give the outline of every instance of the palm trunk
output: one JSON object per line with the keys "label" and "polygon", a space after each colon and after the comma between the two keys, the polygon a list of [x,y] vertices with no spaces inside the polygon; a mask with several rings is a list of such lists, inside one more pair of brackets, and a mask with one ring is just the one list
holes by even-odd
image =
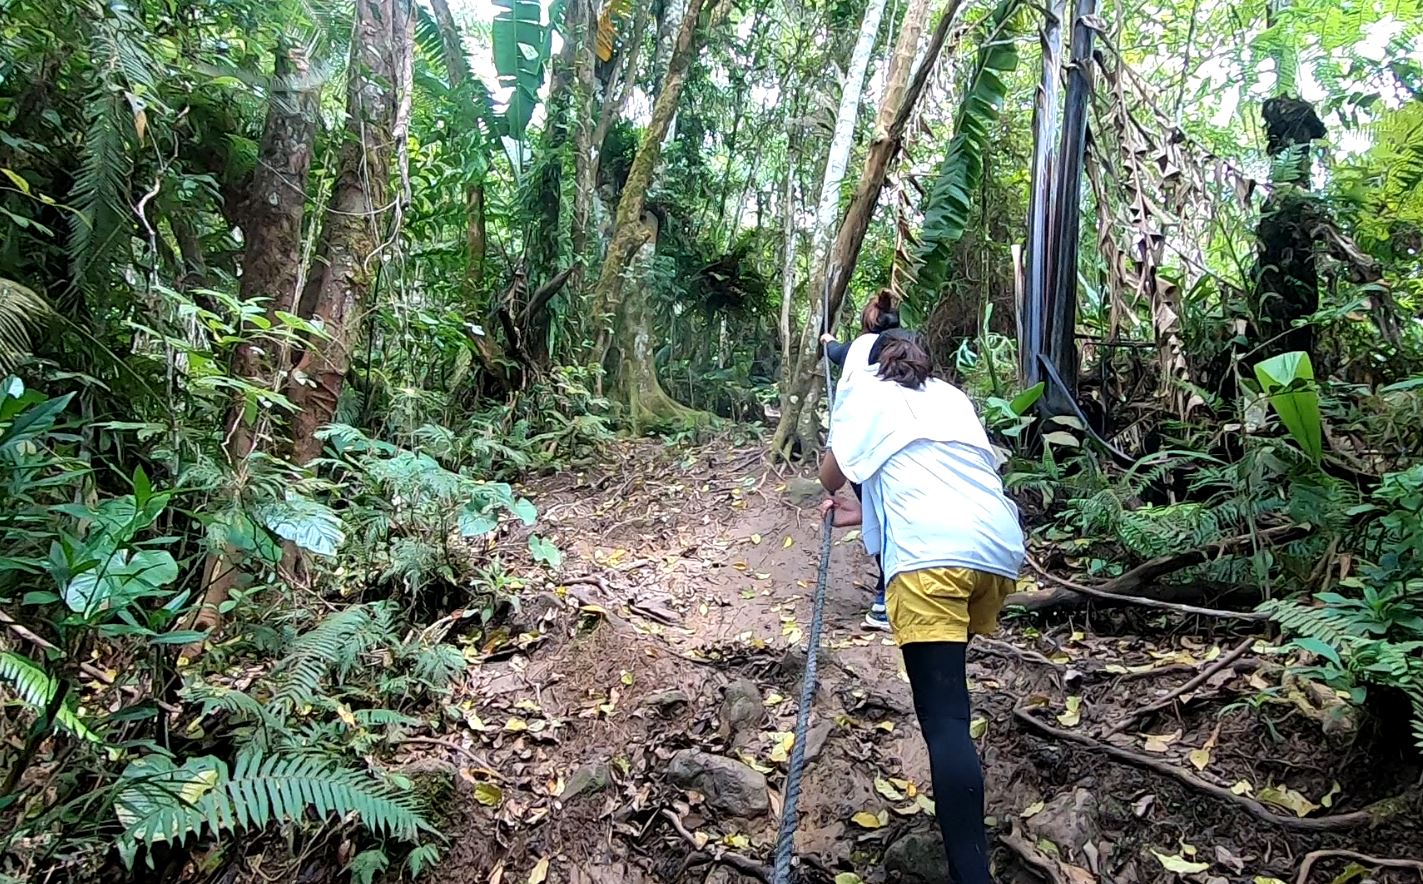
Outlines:
{"label": "palm trunk", "polygon": [[[302,238],[307,182],[314,147],[319,107],[319,90],[308,85],[292,88],[292,83],[306,83],[310,67],[300,47],[284,45],[278,47],[258,162],[242,207],[243,231],[246,244],[239,290],[242,299],[267,298],[267,321],[277,326],[279,312],[294,312],[302,264]],[[225,449],[238,489],[244,488],[247,462],[272,419],[260,403],[244,391],[233,398],[226,424]],[[237,550],[227,546],[204,565],[204,597],[192,624],[196,630],[216,629],[221,623],[220,608],[238,583],[240,559]],[[270,348],[247,339],[236,348],[231,372],[256,389],[277,389],[280,375],[288,369],[286,348]],[[201,642],[184,649],[183,656],[191,658],[201,651]]]}
{"label": "palm trunk", "polygon": [[314,285],[313,316],[321,322],[327,336],[311,341],[289,388],[289,398],[298,409],[293,425],[293,459],[302,465],[316,458],[323,448],[315,432],[333,419],[356,340],[360,315],[380,261],[379,250],[390,210],[390,165],[397,146],[393,143],[404,54],[410,51],[411,21],[408,0],[358,0],[348,79],[348,124],[319,257],[320,274]]}
{"label": "palm trunk", "polygon": [[1067,0],[1054,0],[1045,11],[1045,19],[1040,35],[1042,54],[1042,78],[1035,96],[1033,128],[1034,140],[1032,179],[1026,247],[1024,293],[1019,316],[1019,352],[1021,381],[1025,388],[1034,386],[1043,379],[1039,358],[1044,352],[1044,327],[1049,279],[1048,272],[1051,237],[1050,224],[1055,175],[1052,152],[1057,130],[1057,99],[1059,91],[1062,43],[1062,20]]}
{"label": "palm trunk", "polygon": [[1078,367],[1078,351],[1075,338],[1077,305],[1077,273],[1081,212],[1081,184],[1086,146],[1087,113],[1092,84],[1091,72],[1094,31],[1088,20],[1096,15],[1098,0],[1076,0],[1071,48],[1071,60],[1065,97],[1061,147],[1056,181],[1055,216],[1050,229],[1052,253],[1045,319],[1047,359],[1057,375],[1044,398],[1047,409],[1054,415],[1073,413]]}

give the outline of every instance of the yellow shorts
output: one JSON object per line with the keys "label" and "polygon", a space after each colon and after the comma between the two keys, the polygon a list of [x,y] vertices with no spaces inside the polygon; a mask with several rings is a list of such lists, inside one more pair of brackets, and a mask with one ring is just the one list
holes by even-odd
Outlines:
{"label": "yellow shorts", "polygon": [[887,613],[897,645],[933,641],[966,642],[971,634],[992,634],[997,628],[997,617],[1006,597],[1016,588],[1016,581],[999,575],[966,568],[931,568],[897,574],[886,588]]}

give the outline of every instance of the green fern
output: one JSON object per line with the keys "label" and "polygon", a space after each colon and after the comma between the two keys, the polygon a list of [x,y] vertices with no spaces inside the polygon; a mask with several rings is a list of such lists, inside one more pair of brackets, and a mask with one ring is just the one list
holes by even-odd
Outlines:
{"label": "green fern", "polygon": [[[52,676],[23,656],[7,651],[0,653],[0,680],[9,685],[26,705],[43,718],[54,703],[59,691],[59,682]],[[84,739],[95,742],[101,742],[100,738],[79,716],[75,710],[71,696],[65,696],[54,716],[54,725]]]}
{"label": "green fern", "polygon": [[347,669],[363,654],[373,646],[391,637],[390,607],[382,602],[353,606],[330,615],[313,629],[299,636],[292,644],[287,655],[274,667],[268,678],[272,688],[271,707],[278,712],[287,712],[311,703],[318,695],[321,681],[334,669]]}
{"label": "green fern", "polygon": [[0,376],[7,374],[30,353],[33,345],[32,332],[50,315],[49,307],[45,300],[32,290],[14,281],[0,278]]}
{"label": "green fern", "polygon": [[371,831],[409,841],[431,830],[411,797],[358,771],[337,767],[321,757],[252,754],[240,757],[231,773],[223,762],[213,757],[190,759],[179,767],[163,756],[151,756],[132,763],[122,776],[126,783],[114,806],[125,829],[119,844],[131,861],[137,843],[182,842],[199,831],[213,833],[263,828],[273,823],[301,821],[310,810],[319,818],[355,816]]}

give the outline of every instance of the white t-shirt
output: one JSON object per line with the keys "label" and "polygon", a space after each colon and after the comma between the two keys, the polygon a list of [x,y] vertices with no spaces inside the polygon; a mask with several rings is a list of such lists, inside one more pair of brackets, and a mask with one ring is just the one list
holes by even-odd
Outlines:
{"label": "white t-shirt", "polygon": [[971,402],[958,388],[934,379],[917,391],[875,377],[872,368],[858,379],[851,393],[837,400],[832,420],[832,449],[846,477],[862,484],[863,535],[868,552],[881,555],[887,581],[902,572],[938,567],[965,567],[1016,579],[1025,552],[1016,507],[1003,493],[992,450]]}

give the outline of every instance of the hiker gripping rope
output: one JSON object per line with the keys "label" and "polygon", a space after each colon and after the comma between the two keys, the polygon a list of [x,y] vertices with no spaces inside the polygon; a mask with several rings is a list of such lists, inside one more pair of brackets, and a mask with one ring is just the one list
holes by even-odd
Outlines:
{"label": "hiker gripping rope", "polygon": [[[848,480],[862,484],[860,503],[829,498],[822,506],[830,526],[861,526],[867,550],[879,553],[887,582],[887,613],[911,686],[916,714],[929,751],[933,795],[951,880],[960,884],[990,884],[985,828],[983,772],[970,731],[970,705],[966,673],[966,650],[972,635],[993,632],[1004,599],[1012,590],[1025,553],[1016,507],[1005,497],[988,437],[968,398],[954,386],[931,377],[931,361],[921,338],[912,332],[896,328],[878,335],[862,373],[832,406],[830,446],[820,465],[820,481],[833,496]],[[792,798],[798,793],[803,752],[793,754],[773,882],[787,884],[795,820]],[[814,687],[812,667],[827,566],[822,559],[802,703],[797,722],[797,749]]]}

